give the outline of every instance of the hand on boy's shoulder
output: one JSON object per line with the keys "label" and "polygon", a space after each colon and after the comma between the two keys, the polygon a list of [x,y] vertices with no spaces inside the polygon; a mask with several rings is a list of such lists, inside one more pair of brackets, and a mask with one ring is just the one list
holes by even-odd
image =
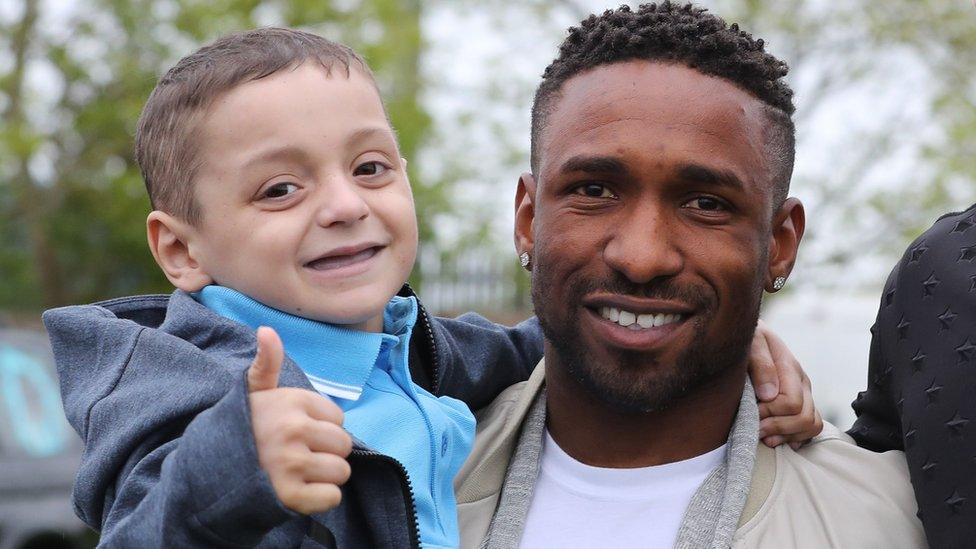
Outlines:
{"label": "hand on boy's shoulder", "polygon": [[351,470],[346,458],[352,450],[352,437],[342,428],[343,414],[337,405],[327,398],[303,389],[278,387],[278,379],[284,357],[283,347],[279,337],[271,328],[263,327],[257,331],[258,352],[247,374],[252,425],[261,468],[266,471],[277,496],[286,507],[299,513],[310,514],[326,511],[337,506],[342,498],[339,486],[348,480]]}

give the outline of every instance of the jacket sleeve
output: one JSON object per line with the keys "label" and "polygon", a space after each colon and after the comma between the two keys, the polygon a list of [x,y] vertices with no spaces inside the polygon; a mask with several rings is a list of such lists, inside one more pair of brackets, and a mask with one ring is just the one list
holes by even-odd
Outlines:
{"label": "jacket sleeve", "polygon": [[[113,547],[179,546],[184,547],[231,547],[256,545],[266,533],[296,515],[279,502],[264,471],[259,467],[250,422],[245,373],[207,362],[211,359],[188,343],[120,319],[92,316],[90,311],[55,310],[44,314],[58,367],[66,416],[86,444],[73,493],[76,512],[90,526],[101,531],[101,545]],[[207,368],[207,375],[200,375],[200,368]]]}
{"label": "jacket sleeve", "polygon": [[891,273],[885,286],[876,320],[871,329],[872,336],[869,353],[868,378],[866,389],[858,394],[852,405],[857,417],[856,421],[848,433],[859,446],[878,452],[893,450],[902,450],[902,436],[901,423],[895,403],[892,398],[890,384],[885,383],[893,368],[886,356],[885,351],[889,337],[897,332],[900,315],[893,303],[894,291],[899,276],[900,262]]}
{"label": "jacket sleeve", "polygon": [[859,445],[877,451],[903,448],[929,544],[933,547],[967,547],[976,537],[976,506],[971,502],[976,490],[976,477],[972,476],[973,457],[976,453],[976,421],[976,331],[976,207],[962,213],[944,216],[911,245],[887,281],[873,335],[867,389],[853,405],[859,417],[850,433]]}
{"label": "jacket sleeve", "polygon": [[463,400],[474,411],[487,405],[503,390],[513,384],[526,380],[543,356],[543,334],[537,318],[533,317],[513,327],[509,327],[494,323],[477,314],[468,313],[454,319],[432,318],[432,329],[435,339],[437,354],[435,369],[441,377],[436,385],[438,393]]}

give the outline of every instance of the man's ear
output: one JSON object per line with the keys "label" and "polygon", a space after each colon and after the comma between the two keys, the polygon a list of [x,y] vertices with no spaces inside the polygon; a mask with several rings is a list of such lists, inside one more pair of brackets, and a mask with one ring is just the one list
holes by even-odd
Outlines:
{"label": "man's ear", "polygon": [[536,189],[536,181],[531,173],[525,172],[520,176],[515,197],[515,213],[514,236],[516,250],[519,255],[527,251],[531,258],[534,246],[533,226],[534,220],[534,205]]}
{"label": "man's ear", "polygon": [[766,274],[765,289],[770,292],[780,289],[774,287],[774,281],[779,277],[788,278],[796,261],[799,245],[805,230],[805,212],[802,204],[797,198],[788,198],[773,217],[768,263],[768,268]]}
{"label": "man's ear", "polygon": [[198,291],[205,286],[213,283],[213,279],[204,271],[194,255],[190,240],[195,231],[189,224],[161,211],[153,210],[147,218],[147,238],[152,255],[168,279],[175,287],[188,292]]}

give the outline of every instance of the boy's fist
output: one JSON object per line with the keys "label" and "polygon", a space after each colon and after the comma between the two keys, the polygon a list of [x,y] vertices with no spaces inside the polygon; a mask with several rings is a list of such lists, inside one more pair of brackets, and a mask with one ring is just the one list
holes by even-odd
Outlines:
{"label": "boy's fist", "polygon": [[247,373],[250,409],[260,465],[268,474],[277,496],[287,508],[307,515],[335,508],[342,498],[339,486],[349,479],[351,471],[346,459],[352,448],[351,438],[342,427],[343,413],[331,400],[306,390],[294,388],[278,388],[278,380],[284,356],[281,340],[272,328],[262,327],[257,330],[258,351]]}

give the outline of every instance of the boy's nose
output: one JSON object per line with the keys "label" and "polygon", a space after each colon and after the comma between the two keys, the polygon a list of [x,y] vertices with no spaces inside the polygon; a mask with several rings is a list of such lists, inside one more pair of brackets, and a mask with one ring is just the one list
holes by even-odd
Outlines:
{"label": "boy's nose", "polygon": [[354,184],[343,180],[337,180],[321,189],[320,205],[317,215],[317,221],[320,226],[329,227],[336,225],[351,224],[366,218],[370,213],[369,206],[360,193],[360,189]]}

